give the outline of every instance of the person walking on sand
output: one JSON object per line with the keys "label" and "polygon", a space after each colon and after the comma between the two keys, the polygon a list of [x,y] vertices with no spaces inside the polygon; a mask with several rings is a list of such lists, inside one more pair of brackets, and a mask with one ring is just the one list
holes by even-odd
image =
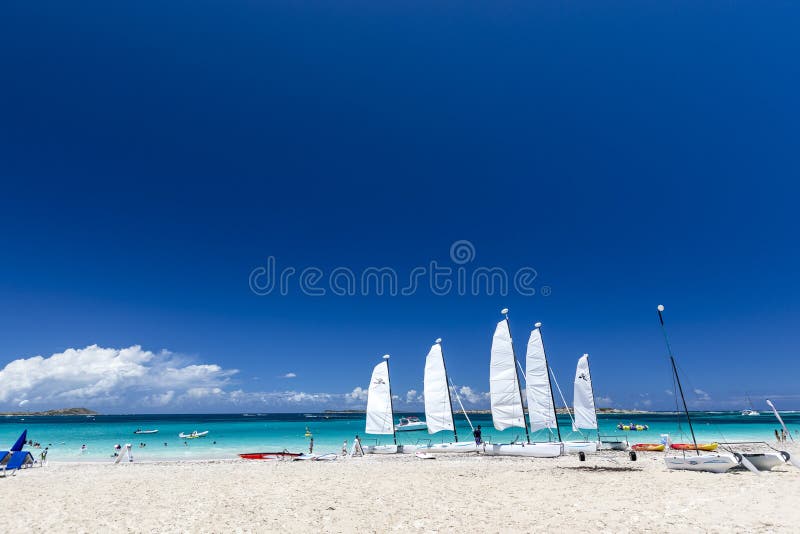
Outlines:
{"label": "person walking on sand", "polygon": [[347,447],[348,443],[347,440],[344,440],[341,451],[341,455],[344,456],[348,455],[347,454]]}
{"label": "person walking on sand", "polygon": [[777,441],[780,442],[780,435],[778,430],[776,428],[774,432]]}
{"label": "person walking on sand", "polygon": [[309,443],[309,454],[313,454],[314,440],[313,436],[312,438],[311,436]]}
{"label": "person walking on sand", "polygon": [[479,424],[476,429],[473,432],[473,437],[474,435],[476,445],[480,445],[482,442],[482,434],[481,427]]}

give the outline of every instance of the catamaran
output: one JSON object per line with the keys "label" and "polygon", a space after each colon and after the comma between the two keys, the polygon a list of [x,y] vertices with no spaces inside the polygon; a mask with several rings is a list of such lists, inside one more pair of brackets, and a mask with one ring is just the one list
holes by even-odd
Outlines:
{"label": "catamaran", "polygon": [[[507,308],[500,312],[506,317],[498,323],[492,340],[490,372],[490,396],[491,410],[494,427],[500,431],[513,427],[525,429],[526,442],[515,442],[504,444],[483,444],[483,450],[488,455],[498,455],[540,457],[556,457],[564,454],[564,444],[560,442],[531,443],[527,420],[525,416],[522,393],[517,370],[517,361],[511,336]],[[527,383],[530,413],[532,425],[535,417],[531,407],[531,388],[541,384],[542,377],[549,382],[546,369],[543,374],[539,368],[535,369],[536,376],[531,375],[531,369],[529,366]]]}
{"label": "catamaran", "polygon": [[363,451],[367,453],[378,454],[391,454],[405,452],[414,452],[417,448],[416,446],[398,445],[394,421],[393,404],[389,375],[389,354],[383,356],[384,361],[374,367],[368,391],[365,432],[369,434],[384,435],[392,435],[394,444],[380,445],[362,445]]}
{"label": "catamaran", "polygon": [[[554,429],[559,442],[563,442],[565,453],[592,453],[597,451],[597,443],[586,440],[563,441],[558,422],[551,380],[552,372],[549,365],[544,347],[541,331],[542,323],[537,322],[534,326],[529,339],[526,357],[526,388],[528,403],[528,408],[532,432],[544,429],[548,430],[552,437]],[[594,404],[592,399],[592,412]]]}
{"label": "catamaran", "polygon": [[430,349],[426,359],[424,375],[424,391],[425,415],[429,434],[434,434],[441,431],[453,431],[455,441],[430,445],[425,450],[432,453],[476,452],[480,449],[473,441],[459,442],[454,418],[450,384],[443,356],[441,344],[442,341],[440,337]]}
{"label": "catamaran", "polygon": [[[674,379],[678,387],[678,391],[680,395],[692,438],[696,455],[670,456],[665,456],[665,462],[668,469],[700,471],[723,473],[736,466],[742,461],[732,456],[717,454],[700,454],[688,409],[683,392],[675,361],[667,336],[662,313],[665,307],[660,304],[657,308],[660,323],[669,355]],[[742,463],[748,467],[753,466],[747,460]]]}

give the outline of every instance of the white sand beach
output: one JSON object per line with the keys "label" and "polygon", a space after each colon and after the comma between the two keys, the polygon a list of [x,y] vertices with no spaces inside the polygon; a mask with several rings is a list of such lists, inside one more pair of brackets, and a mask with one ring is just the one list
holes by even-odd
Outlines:
{"label": "white sand beach", "polygon": [[797,532],[800,527],[800,471],[786,465],[760,476],[744,471],[716,474],[668,471],[660,454],[640,454],[638,462],[630,462],[622,452],[580,461],[574,455],[555,459],[528,459],[469,456],[442,456],[434,460],[421,460],[409,455],[340,459],[333,462],[237,461],[184,462],[141,464],[58,464],[28,469],[2,481],[5,493],[22,504],[4,518],[4,531],[109,532],[133,531],[268,532],[525,532],[540,531],[637,532],[700,531]]}

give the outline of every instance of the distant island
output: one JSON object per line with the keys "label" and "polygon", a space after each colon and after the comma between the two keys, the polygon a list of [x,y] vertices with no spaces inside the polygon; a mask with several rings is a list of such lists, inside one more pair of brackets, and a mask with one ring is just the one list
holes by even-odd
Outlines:
{"label": "distant island", "polygon": [[77,407],[75,408],[66,408],[42,411],[26,412],[0,412],[0,416],[63,416],[86,415],[98,415],[98,412],[85,408]]}

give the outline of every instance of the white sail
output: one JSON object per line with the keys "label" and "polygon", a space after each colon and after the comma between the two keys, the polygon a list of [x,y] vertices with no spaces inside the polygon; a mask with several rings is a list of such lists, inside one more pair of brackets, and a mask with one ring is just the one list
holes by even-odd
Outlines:
{"label": "white sail", "polygon": [[492,341],[490,371],[490,395],[492,416],[495,428],[501,431],[511,427],[525,427],[524,412],[521,398],[511,337],[507,321],[503,320],[498,323]]}
{"label": "white sail", "polygon": [[368,395],[366,419],[366,433],[371,434],[394,434],[394,424],[388,368],[388,362],[385,361],[375,366],[373,371],[368,391]]}
{"label": "white sail", "polygon": [[545,428],[556,429],[556,415],[551,390],[542,338],[539,328],[534,328],[531,333],[527,347],[526,362],[526,389],[529,414],[532,432]]}
{"label": "white sail", "polygon": [[577,366],[574,384],[574,415],[573,430],[584,429],[597,429],[597,422],[594,399],[588,360],[588,354],[584,354],[579,360]]}
{"label": "white sail", "polygon": [[430,434],[445,430],[453,430],[453,418],[446,373],[441,346],[438,342],[431,347],[427,356],[424,374],[424,394],[425,412],[427,427]]}

